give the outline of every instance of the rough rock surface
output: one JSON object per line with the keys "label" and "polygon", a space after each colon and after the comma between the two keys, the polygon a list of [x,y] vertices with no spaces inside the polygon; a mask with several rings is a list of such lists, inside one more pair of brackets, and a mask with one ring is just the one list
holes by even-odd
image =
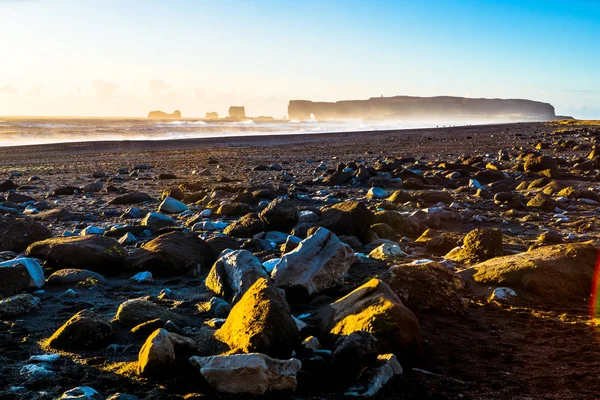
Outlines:
{"label": "rough rock surface", "polygon": [[110,324],[92,311],[86,310],[82,310],[72,317],[63,325],[48,339],[47,344],[51,347],[59,349],[72,349],[81,350],[98,348],[108,344],[108,340],[112,337],[114,333]]}
{"label": "rough rock surface", "polygon": [[280,261],[276,264],[272,274],[273,281],[278,286],[284,288],[302,288],[309,295],[337,286],[342,285],[347,272],[354,260],[354,252],[349,246],[343,243],[330,231],[324,228],[319,228],[314,234],[301,242],[296,249],[283,255]]}
{"label": "rough rock surface", "polygon": [[372,279],[347,295],[323,308],[318,315],[320,329],[337,337],[346,335],[363,330],[372,334],[378,341],[380,347],[399,355],[413,356],[420,346],[421,338],[419,323],[414,314],[404,306],[396,294],[384,283],[378,279]]}
{"label": "rough rock surface", "polygon": [[273,357],[282,358],[289,357],[299,341],[298,329],[290,313],[290,308],[285,299],[284,294],[266,279],[258,279],[232,309],[225,323],[216,333],[216,337],[229,345],[232,350],[248,353],[259,352]]}
{"label": "rough rock surface", "polygon": [[406,306],[414,312],[431,311],[452,314],[464,311],[466,304],[464,297],[464,283],[461,277],[440,264],[433,262],[417,265],[410,264],[394,265],[380,277],[398,296]]}
{"label": "rough rock surface", "polygon": [[139,251],[129,256],[126,261],[129,266],[137,270],[149,271],[159,276],[180,275],[190,274],[194,275],[199,273],[203,270],[207,270],[213,262],[215,258],[212,248],[203,240],[196,235],[190,233],[178,232],[170,232],[162,235],[142,245]]}
{"label": "rough rock surface", "polygon": [[86,268],[96,272],[115,273],[120,272],[121,266],[126,253],[122,246],[114,239],[109,237],[93,235],[94,236],[53,238],[34,243],[27,248],[27,255],[45,260],[55,265],[65,268],[71,267],[76,268]]}
{"label": "rough rock surface", "polygon": [[235,304],[257,280],[262,278],[269,279],[269,277],[262,267],[260,260],[249,251],[245,250],[237,250],[226,253],[219,258],[212,267],[205,281],[206,287],[232,304]]}
{"label": "rough rock surface", "polygon": [[259,353],[245,354],[223,356],[193,357],[189,360],[193,365],[200,368],[200,373],[215,390],[226,393],[264,395],[268,390],[273,391],[282,390],[295,391],[297,384],[297,375],[301,367],[301,363],[298,359],[281,360],[275,359]]}

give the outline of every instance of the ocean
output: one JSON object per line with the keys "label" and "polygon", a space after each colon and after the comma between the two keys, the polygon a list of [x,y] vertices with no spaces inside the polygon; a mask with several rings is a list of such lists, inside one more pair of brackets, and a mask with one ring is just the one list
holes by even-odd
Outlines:
{"label": "ocean", "polygon": [[401,121],[322,121],[313,120],[305,121],[257,121],[249,119],[232,122],[224,121],[181,120],[118,119],[86,118],[0,118],[0,146],[8,146],[89,141],[155,140],[249,136],[299,134],[312,134],[338,132],[366,131],[432,127],[436,125],[422,123],[405,123]]}

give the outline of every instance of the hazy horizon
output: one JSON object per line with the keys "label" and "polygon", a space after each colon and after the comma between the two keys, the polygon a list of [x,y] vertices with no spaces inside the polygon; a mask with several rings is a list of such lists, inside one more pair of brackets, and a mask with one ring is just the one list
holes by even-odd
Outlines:
{"label": "hazy horizon", "polygon": [[151,110],[181,111],[184,117],[199,118],[211,110],[225,116],[230,105],[245,105],[248,115],[284,117],[289,100],[333,101],[399,95],[431,97],[443,95],[476,98],[523,98],[554,104],[557,114],[585,118],[600,118],[600,81],[597,76],[600,54],[591,50],[600,40],[600,2],[572,1],[568,5],[555,1],[505,1],[492,4],[481,1],[434,1],[426,5],[394,1],[327,3],[308,1],[297,4],[279,4],[268,1],[232,1],[222,2],[179,0],[168,2],[65,0],[0,0],[0,34],[7,39],[0,47],[5,61],[0,66],[0,116],[143,117]]}

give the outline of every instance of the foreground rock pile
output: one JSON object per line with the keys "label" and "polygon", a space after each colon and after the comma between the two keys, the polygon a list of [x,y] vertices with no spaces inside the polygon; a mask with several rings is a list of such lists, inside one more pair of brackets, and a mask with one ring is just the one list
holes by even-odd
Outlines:
{"label": "foreground rock pile", "polygon": [[[420,363],[424,355],[422,321],[461,315],[476,303],[567,305],[580,303],[589,297],[596,267],[597,213],[600,202],[600,166],[593,143],[600,131],[555,131],[530,149],[501,149],[498,154],[474,154],[448,158],[379,157],[367,153],[362,159],[306,161],[302,163],[259,165],[243,170],[253,178],[222,174],[220,161],[209,158],[204,168],[193,171],[166,171],[165,167],[142,164],[91,173],[58,187],[50,175],[37,179],[16,173],[2,183],[0,233],[0,319],[5,321],[1,332],[12,343],[27,341],[26,350],[4,358],[0,394],[7,398],[155,399],[225,393],[262,395],[268,392],[298,393],[310,396],[330,392],[358,398],[376,396],[388,383]],[[68,376],[82,368],[93,370],[102,386],[76,384]],[[554,156],[545,151],[544,143],[592,152],[587,156]]]}

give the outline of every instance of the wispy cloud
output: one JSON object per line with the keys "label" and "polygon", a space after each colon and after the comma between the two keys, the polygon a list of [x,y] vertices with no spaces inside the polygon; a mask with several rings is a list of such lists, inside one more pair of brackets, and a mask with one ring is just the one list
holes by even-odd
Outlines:
{"label": "wispy cloud", "polygon": [[98,97],[103,98],[108,98],[118,89],[118,84],[110,82],[99,80],[93,80],[92,84],[96,92]]}
{"label": "wispy cloud", "polygon": [[152,94],[157,97],[165,97],[167,94],[167,92],[170,87],[170,85],[163,80],[159,79],[155,79],[148,81],[148,87]]}
{"label": "wispy cloud", "polygon": [[3,86],[5,87],[0,87],[0,95],[9,96],[14,96],[18,95],[19,91],[15,88],[10,86]]}

